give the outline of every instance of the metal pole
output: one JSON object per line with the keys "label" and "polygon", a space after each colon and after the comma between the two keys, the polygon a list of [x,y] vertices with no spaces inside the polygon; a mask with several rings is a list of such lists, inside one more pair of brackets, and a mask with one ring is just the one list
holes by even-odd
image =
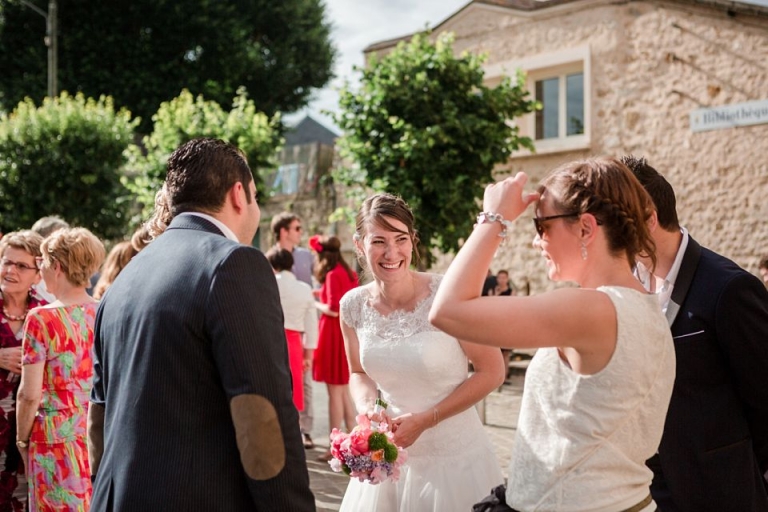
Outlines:
{"label": "metal pole", "polygon": [[48,50],[48,93],[50,98],[54,98],[58,95],[57,74],[57,70],[58,66],[57,62],[58,40],[57,5],[56,0],[50,0],[47,19],[49,43]]}

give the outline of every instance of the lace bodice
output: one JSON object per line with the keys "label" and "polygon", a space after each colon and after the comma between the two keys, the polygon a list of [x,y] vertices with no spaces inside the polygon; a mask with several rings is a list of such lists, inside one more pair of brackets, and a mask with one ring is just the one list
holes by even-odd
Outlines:
{"label": "lace bodice", "polygon": [[[388,412],[394,416],[407,412],[419,412],[430,409],[447,396],[468,377],[468,361],[459,342],[454,338],[432,326],[428,320],[428,314],[442,276],[433,274],[430,283],[430,294],[411,311],[399,310],[385,316],[378,312],[370,303],[371,296],[368,287],[356,288],[345,295],[341,302],[341,319],[355,329],[358,338],[361,363],[366,372],[376,383],[389,407]],[[443,422],[435,429],[430,429],[423,434],[419,444],[429,443],[435,431],[445,431],[446,435],[455,436],[474,429],[450,427],[452,421],[463,422],[465,417],[482,429],[474,409],[470,408],[463,413]],[[431,450],[443,451],[437,443]]]}

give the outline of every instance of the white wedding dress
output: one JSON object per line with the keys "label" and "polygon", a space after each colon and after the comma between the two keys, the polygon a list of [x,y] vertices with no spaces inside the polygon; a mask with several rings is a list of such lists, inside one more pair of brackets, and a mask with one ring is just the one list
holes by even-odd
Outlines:
{"label": "white wedding dress", "polygon": [[[384,317],[369,304],[370,295],[366,287],[355,288],[342,297],[341,319],[355,329],[358,337],[361,363],[366,372],[376,383],[388,405],[387,413],[393,417],[409,412],[429,411],[468,378],[468,360],[457,340],[433,327],[428,320],[428,313],[442,276],[432,275],[431,292],[412,312],[398,311]],[[496,486],[503,483],[503,477],[495,455],[474,406],[461,413],[441,421],[437,426],[424,431],[414,444],[407,448],[408,460],[402,467],[399,480],[375,485],[351,479],[340,508],[341,512],[434,512],[456,511],[467,512]]]}

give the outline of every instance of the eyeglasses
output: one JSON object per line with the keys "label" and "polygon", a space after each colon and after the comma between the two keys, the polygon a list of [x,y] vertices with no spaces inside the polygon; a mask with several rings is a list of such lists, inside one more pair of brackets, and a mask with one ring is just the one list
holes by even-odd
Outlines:
{"label": "eyeglasses", "polygon": [[543,222],[560,218],[576,217],[581,215],[580,211],[569,213],[549,216],[541,217],[533,217],[534,226],[537,233],[539,237],[543,237],[545,230],[542,224]]}
{"label": "eyeglasses", "polygon": [[39,267],[27,265],[28,264],[17,262],[4,258],[0,262],[0,266],[1,266],[7,269],[11,267],[15,266],[18,271],[20,272],[32,270],[33,271],[37,271]]}

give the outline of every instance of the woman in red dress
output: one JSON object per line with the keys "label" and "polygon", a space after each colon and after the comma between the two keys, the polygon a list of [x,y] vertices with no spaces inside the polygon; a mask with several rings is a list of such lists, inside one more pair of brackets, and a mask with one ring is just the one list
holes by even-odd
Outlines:
{"label": "woman in red dress", "polygon": [[[313,380],[326,383],[329,397],[329,432],[336,428],[341,429],[343,420],[349,432],[355,425],[356,411],[348,390],[349,370],[339,319],[339,304],[343,295],[358,284],[357,275],[344,260],[340,251],[341,243],[336,236],[316,236],[310,238],[309,245],[317,254],[317,263],[315,269],[315,276],[321,287],[317,292],[319,302],[315,305],[322,312],[319,322],[319,330],[318,345],[313,357]],[[321,457],[322,460],[330,460],[330,451]]]}

